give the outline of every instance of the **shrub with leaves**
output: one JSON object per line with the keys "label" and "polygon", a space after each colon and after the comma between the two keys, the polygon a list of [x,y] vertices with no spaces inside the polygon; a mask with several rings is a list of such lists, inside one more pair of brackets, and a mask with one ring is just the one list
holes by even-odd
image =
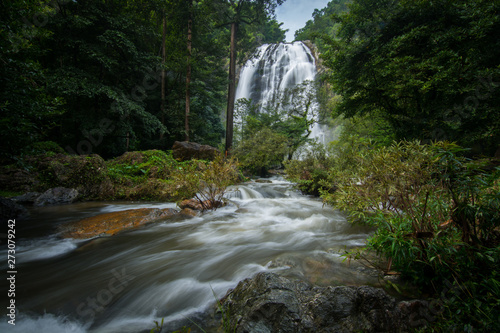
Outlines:
{"label": "shrub with leaves", "polygon": [[321,184],[328,176],[328,170],[333,166],[335,162],[333,158],[329,156],[325,147],[318,143],[311,143],[309,147],[302,153],[303,155],[301,159],[297,159],[289,160],[284,163],[287,178],[297,184],[297,187],[304,193],[319,196],[320,190],[325,191],[330,190],[322,187]]}
{"label": "shrub with leaves", "polygon": [[223,204],[224,195],[227,187],[237,182],[239,178],[238,162],[233,158],[225,159],[222,155],[218,155],[212,162],[198,161],[194,160],[189,163],[185,163],[177,168],[172,177],[172,179],[180,195],[184,199],[193,197],[200,203],[204,210],[209,209],[216,209]]}
{"label": "shrub with leaves", "polygon": [[269,128],[265,127],[256,133],[250,138],[240,142],[233,152],[234,156],[238,159],[241,164],[242,168],[251,172],[254,174],[265,174],[269,168],[280,166],[283,161],[285,156],[288,152],[287,143],[287,137],[281,134],[275,132]]}
{"label": "shrub with leaves", "polygon": [[336,207],[347,211],[353,220],[361,221],[375,227],[377,232],[367,240],[367,248],[387,258],[394,268],[420,286],[433,289],[437,294],[449,285],[457,290],[454,297],[447,298],[443,309],[437,313],[446,321],[444,332],[455,326],[460,331],[469,331],[473,328],[486,330],[498,327],[500,315],[500,283],[498,278],[500,246],[500,193],[499,189],[500,169],[489,161],[482,162],[468,160],[459,154],[464,150],[451,143],[438,143],[431,145],[423,145],[417,142],[401,142],[388,147],[372,148],[351,156],[357,163],[357,168],[343,170],[337,167],[330,169],[327,182],[336,184],[335,193],[323,192],[323,199]]}

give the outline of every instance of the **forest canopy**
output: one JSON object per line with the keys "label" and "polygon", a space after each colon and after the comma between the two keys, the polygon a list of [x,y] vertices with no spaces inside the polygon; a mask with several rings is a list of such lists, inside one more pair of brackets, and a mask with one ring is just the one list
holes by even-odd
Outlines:
{"label": "forest canopy", "polygon": [[324,9],[315,11],[313,18],[296,35],[296,39],[311,39],[318,45],[329,74],[322,78],[328,83],[330,91],[338,95],[333,109],[334,115],[346,117],[367,116],[380,122],[379,127],[389,126],[391,135],[396,139],[417,139],[427,142],[443,140],[455,141],[465,147],[472,148],[475,154],[494,155],[500,141],[500,115],[498,111],[500,82],[500,39],[500,4],[496,1],[475,0],[471,1],[419,1],[333,0]]}
{"label": "forest canopy", "polygon": [[[60,1],[14,0],[0,3],[0,96],[2,159],[29,152],[36,142],[54,141],[71,153],[83,154],[98,153],[106,157],[116,156],[128,150],[151,149],[170,149],[172,142],[186,138],[186,103],[190,104],[188,132],[192,141],[218,146],[226,133],[221,119],[226,109],[230,34],[227,18],[234,14],[229,1],[177,1],[167,0],[109,1],[100,0],[82,1]],[[254,15],[258,20],[241,22],[236,46],[238,58],[242,62],[245,53],[261,44],[285,41],[285,32],[274,16],[275,1],[245,1],[249,15]],[[186,83],[188,64],[190,80]]]}

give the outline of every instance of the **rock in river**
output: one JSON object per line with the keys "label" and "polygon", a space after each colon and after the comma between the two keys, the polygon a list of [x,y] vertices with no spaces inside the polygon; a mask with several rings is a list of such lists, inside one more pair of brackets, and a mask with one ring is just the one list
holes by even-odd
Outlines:
{"label": "rock in river", "polygon": [[68,204],[74,202],[77,198],[79,194],[77,190],[75,189],[61,187],[57,187],[48,190],[41,195],[35,199],[34,204],[36,206],[44,206],[53,205]]}
{"label": "rock in river", "polygon": [[195,211],[202,211],[216,209],[221,207],[225,204],[221,201],[217,201],[207,200],[200,202],[199,200],[195,199],[187,199],[182,201],[177,205],[182,209],[188,208]]}
{"label": "rock in river", "polygon": [[177,210],[169,208],[165,209],[151,208],[141,208],[102,214],[64,225],[60,229],[62,237],[79,239],[96,237],[97,236],[111,236],[122,231],[136,228],[146,224],[169,218],[178,214]]}
{"label": "rock in river", "polygon": [[332,287],[314,287],[304,282],[290,280],[273,273],[264,272],[257,275],[253,278],[242,281],[222,299],[221,303],[225,313],[229,314],[229,323],[231,328],[235,328],[235,332],[269,333],[282,332],[402,332],[411,331],[426,323],[426,319],[430,318],[427,302],[418,300],[397,302],[382,289],[367,286],[353,287],[348,286]]}
{"label": "rock in river", "polygon": [[25,217],[29,215],[29,212],[21,205],[10,199],[0,197],[0,217],[4,220],[6,221],[10,219],[14,219],[21,218]]}

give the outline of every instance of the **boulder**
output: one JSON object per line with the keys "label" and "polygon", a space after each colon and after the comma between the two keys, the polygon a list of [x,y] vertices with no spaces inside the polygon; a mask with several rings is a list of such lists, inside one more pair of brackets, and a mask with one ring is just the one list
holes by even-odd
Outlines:
{"label": "boulder", "polygon": [[21,205],[10,199],[0,197],[0,216],[3,220],[16,219],[25,217],[29,215],[29,212]]}
{"label": "boulder", "polygon": [[197,143],[184,141],[183,142],[175,141],[172,149],[172,153],[174,158],[178,160],[183,161],[194,159],[212,160],[220,153],[218,149],[208,145],[202,145]]}
{"label": "boulder", "polygon": [[263,272],[251,279],[247,279],[239,283],[235,289],[228,292],[220,302],[224,313],[229,313],[229,327],[235,328],[235,332],[374,332],[402,332],[411,331],[424,325],[430,316],[427,302],[418,300],[406,302],[398,302],[381,289],[367,286],[355,287],[342,286],[338,287],[315,287],[301,281],[294,281],[269,272]]}
{"label": "boulder", "polygon": [[30,188],[42,191],[56,187],[75,188],[84,199],[92,199],[105,197],[111,190],[112,186],[108,173],[106,164],[103,158],[96,154],[88,155],[70,155],[58,154],[53,156],[46,156],[46,155],[27,157],[27,163],[33,166],[34,170],[38,174],[37,178],[42,182],[35,187]]}
{"label": "boulder", "polygon": [[22,195],[10,198],[14,201],[21,204],[34,204],[37,198],[41,196],[41,193],[37,192],[29,192]]}
{"label": "boulder", "polygon": [[197,211],[201,211],[203,210],[203,206],[198,200],[194,199],[188,199],[181,201],[178,205],[180,209],[186,209],[186,208]]}
{"label": "boulder", "polygon": [[177,210],[169,208],[165,209],[151,208],[142,208],[140,209],[134,209],[103,214],[91,217],[64,225],[59,228],[62,237],[79,239],[90,238],[100,236],[112,236],[122,231],[137,228],[146,224],[166,219],[174,216],[178,214]]}
{"label": "boulder", "polygon": [[183,208],[180,213],[182,216],[190,218],[195,217],[199,215],[199,212],[195,210],[188,208]]}
{"label": "boulder", "polygon": [[75,189],[61,187],[57,187],[48,190],[34,200],[34,205],[39,207],[42,206],[57,205],[73,203],[77,199],[79,192]]}
{"label": "boulder", "polygon": [[14,168],[8,167],[0,167],[0,188],[4,190],[14,191],[19,192],[23,192],[30,191],[30,189],[37,185],[37,173],[34,174],[23,169]]}
{"label": "boulder", "polygon": [[200,211],[216,209],[221,207],[224,206],[224,202],[218,201],[213,202],[210,200],[206,200],[201,203],[196,199],[187,199],[182,201],[178,204],[179,208],[184,209],[188,208],[189,209],[196,211]]}

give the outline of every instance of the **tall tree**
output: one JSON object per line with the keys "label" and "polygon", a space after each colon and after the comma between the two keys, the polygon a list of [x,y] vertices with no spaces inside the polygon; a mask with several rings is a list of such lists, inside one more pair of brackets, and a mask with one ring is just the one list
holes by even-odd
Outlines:
{"label": "tall tree", "polygon": [[188,4],[187,40],[187,61],[186,68],[187,66],[186,73],[186,89],[185,122],[185,141],[189,141],[190,138],[189,133],[190,103],[190,93],[191,71],[191,67],[192,45],[192,26],[193,22],[192,5],[192,0],[187,0]]}
{"label": "tall tree", "polygon": [[37,141],[46,140],[50,137],[50,133],[58,127],[57,120],[64,111],[62,106],[63,100],[56,94],[49,93],[47,89],[47,70],[38,60],[39,56],[47,51],[40,47],[40,41],[46,41],[50,36],[50,31],[46,26],[48,18],[56,14],[55,9],[39,1],[31,0],[14,0],[0,2],[0,124],[2,129],[0,133],[0,160],[7,162],[26,147]]}
{"label": "tall tree", "polygon": [[230,0],[222,2],[225,7],[224,13],[226,20],[225,24],[230,26],[230,48],[229,79],[227,99],[226,128],[226,137],[225,148],[226,154],[230,151],[233,141],[233,122],[236,87],[236,69],[238,33],[239,27],[243,24],[250,25],[264,22],[274,15],[277,5],[281,5],[285,0]]}
{"label": "tall tree", "polygon": [[[161,96],[160,115],[162,124],[165,125],[166,98],[166,40],[167,28],[166,15],[163,10],[162,19],[162,42],[161,47],[162,51],[161,74]],[[160,131],[160,140],[163,139],[164,131]]]}
{"label": "tall tree", "polygon": [[333,69],[331,73],[335,91],[342,94],[342,99],[337,108],[338,113],[348,116],[377,112],[382,115],[392,126],[397,139],[443,140],[457,141],[462,145],[476,148],[478,152],[493,154],[500,141],[500,114],[498,106],[500,102],[500,15],[500,4],[496,1],[479,0],[397,1],[353,0],[349,13],[341,16],[340,41],[333,42],[324,56],[326,65]]}

